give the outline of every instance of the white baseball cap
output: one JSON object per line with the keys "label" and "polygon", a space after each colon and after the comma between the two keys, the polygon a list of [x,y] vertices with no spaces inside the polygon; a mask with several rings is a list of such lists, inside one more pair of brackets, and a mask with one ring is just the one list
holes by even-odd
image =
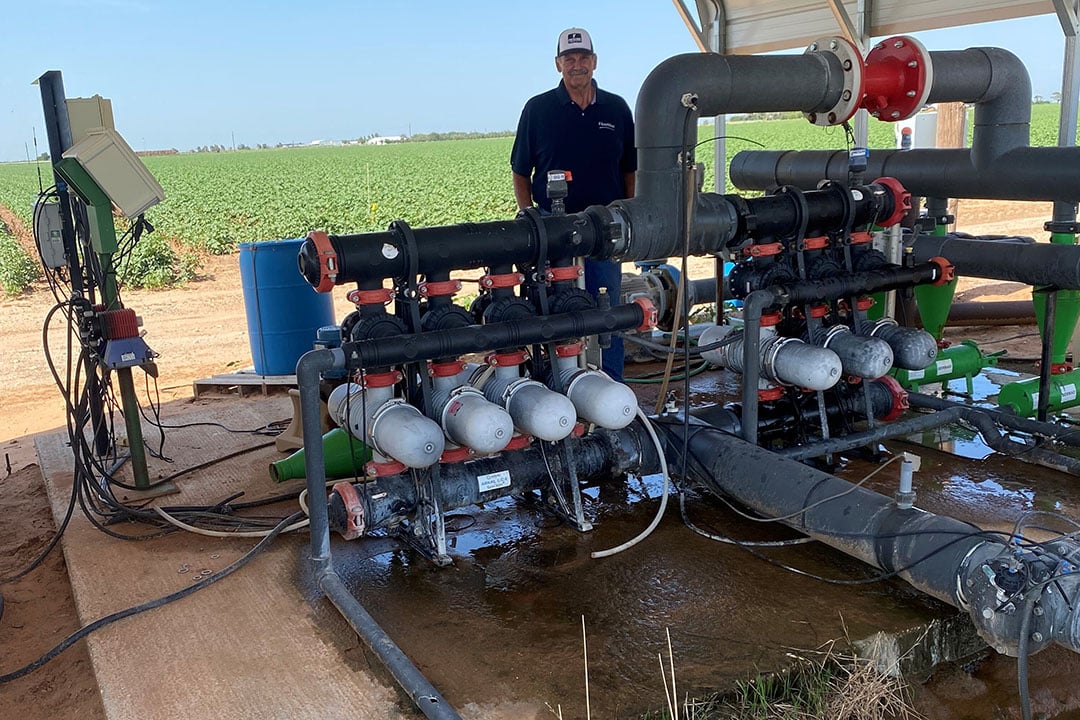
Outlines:
{"label": "white baseball cap", "polygon": [[567,53],[578,51],[589,53],[593,53],[593,47],[590,35],[586,30],[579,28],[569,28],[560,33],[558,41],[557,56],[561,56]]}

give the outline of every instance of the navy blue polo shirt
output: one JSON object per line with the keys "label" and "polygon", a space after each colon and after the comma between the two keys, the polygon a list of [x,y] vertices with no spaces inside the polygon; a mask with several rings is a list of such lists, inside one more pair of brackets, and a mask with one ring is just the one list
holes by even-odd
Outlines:
{"label": "navy blue polo shirt", "polygon": [[511,156],[512,171],[520,175],[532,178],[532,198],[541,209],[550,210],[550,202],[546,194],[547,172],[554,169],[571,171],[572,176],[565,204],[567,213],[579,212],[591,205],[606,205],[625,196],[624,173],[634,172],[637,168],[632,114],[626,102],[618,95],[599,89],[593,80],[595,101],[583,110],[574,103],[561,80],[559,86],[530,99],[522,111]]}

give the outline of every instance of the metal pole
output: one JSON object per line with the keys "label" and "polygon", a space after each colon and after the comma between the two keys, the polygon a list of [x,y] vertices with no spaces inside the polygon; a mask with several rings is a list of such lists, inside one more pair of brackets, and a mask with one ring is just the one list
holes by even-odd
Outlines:
{"label": "metal pole", "polygon": [[[56,171],[55,166],[72,143],[62,76],[59,71],[48,71],[38,78],[54,181],[59,199],[61,234],[72,291],[72,299],[87,298],[92,304],[94,300],[94,287],[85,287],[71,207],[71,199],[67,184]],[[104,407],[101,399],[100,382],[93,360],[87,357],[84,364],[95,453],[100,457],[107,455],[110,446],[108,428],[104,418]]]}
{"label": "metal pole", "polygon": [[1042,422],[1046,422],[1047,418],[1049,402],[1050,378],[1052,367],[1053,341],[1054,337],[1057,299],[1057,288],[1036,291],[1045,293],[1045,301],[1044,320],[1042,328],[1042,345],[1037,419]]}

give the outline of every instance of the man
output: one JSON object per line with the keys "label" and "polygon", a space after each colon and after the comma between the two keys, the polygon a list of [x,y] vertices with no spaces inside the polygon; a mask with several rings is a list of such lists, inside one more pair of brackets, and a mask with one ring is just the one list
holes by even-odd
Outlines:
{"label": "man", "polygon": [[[538,205],[543,214],[551,211],[551,202],[546,193],[548,170],[570,171],[571,177],[565,207],[567,213],[579,212],[591,205],[606,205],[616,200],[633,196],[636,159],[632,114],[626,102],[619,96],[599,89],[593,78],[597,60],[589,33],[579,28],[570,28],[559,34],[555,67],[563,77],[557,88],[531,98],[522,111],[511,156],[515,197],[519,210]],[[618,263],[585,259],[585,281],[587,290],[596,297],[600,288],[606,288],[613,305],[620,301],[621,269]],[[623,349],[621,338],[613,338],[610,348],[603,351],[603,368],[612,378],[622,381]]]}

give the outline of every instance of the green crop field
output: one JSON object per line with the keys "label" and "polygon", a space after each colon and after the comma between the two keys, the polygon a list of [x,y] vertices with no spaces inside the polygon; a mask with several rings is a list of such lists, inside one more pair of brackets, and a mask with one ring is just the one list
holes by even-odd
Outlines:
{"label": "green crop field", "polygon": [[[238,243],[301,236],[314,228],[334,233],[353,233],[384,229],[390,221],[401,217],[416,227],[511,217],[515,210],[508,164],[512,137],[368,146],[312,147],[146,157],[145,163],[165,189],[166,200],[146,214],[157,229],[156,237],[172,239],[178,245],[218,254],[234,252]],[[800,119],[728,123],[727,156],[762,145],[768,149],[822,149],[846,147],[841,128],[819,129]],[[29,226],[33,201],[38,192],[38,165],[25,163],[0,164],[0,201]],[[1042,104],[1033,106],[1032,144],[1051,145],[1056,142],[1059,105]],[[894,125],[872,121],[869,144],[871,148],[894,147]],[[707,164],[706,187],[712,187],[711,125],[699,128],[698,158]],[[18,247],[8,234],[0,233],[0,258],[16,255]],[[48,186],[48,165],[40,164]]]}

